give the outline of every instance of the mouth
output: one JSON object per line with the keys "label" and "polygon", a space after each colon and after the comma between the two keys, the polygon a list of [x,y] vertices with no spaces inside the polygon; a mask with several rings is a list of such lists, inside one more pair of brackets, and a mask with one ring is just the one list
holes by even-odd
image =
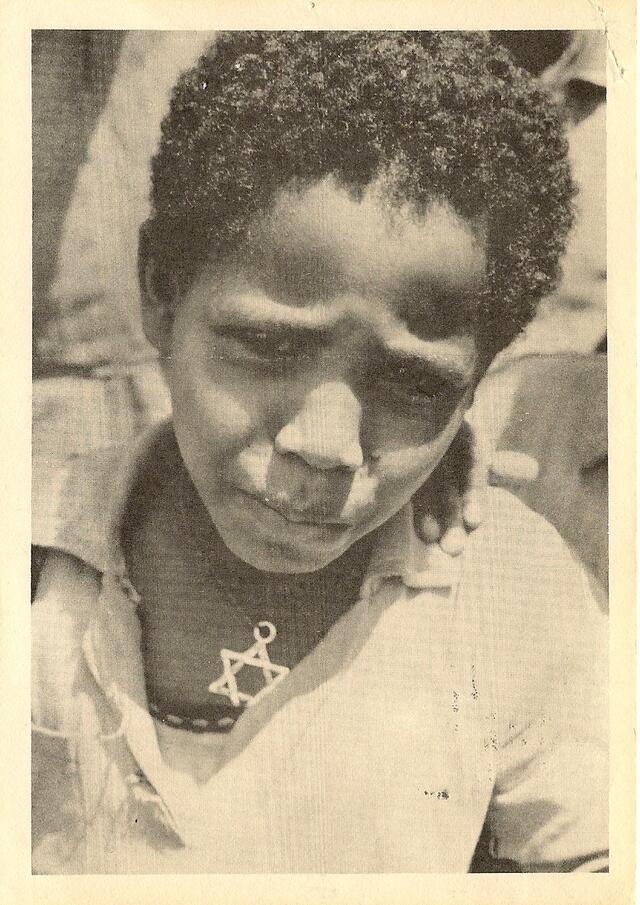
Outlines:
{"label": "mouth", "polygon": [[323,528],[329,530],[342,531],[353,526],[347,520],[329,516],[319,513],[295,509],[283,506],[271,499],[257,496],[243,490],[239,490],[242,496],[249,500],[255,505],[264,507],[295,526],[306,526],[312,528]]}

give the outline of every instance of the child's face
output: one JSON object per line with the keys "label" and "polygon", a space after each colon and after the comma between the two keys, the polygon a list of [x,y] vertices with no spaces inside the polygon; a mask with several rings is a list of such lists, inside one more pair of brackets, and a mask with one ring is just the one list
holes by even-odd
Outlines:
{"label": "child's face", "polygon": [[476,342],[461,313],[464,297],[473,292],[484,270],[485,256],[469,225],[445,207],[433,207],[418,219],[405,209],[394,212],[392,224],[388,207],[373,188],[358,202],[329,179],[312,188],[282,196],[269,215],[254,220],[244,250],[222,266],[206,267],[180,304],[173,325],[166,371],[173,402],[175,432],[186,466],[220,534],[231,551],[256,568],[282,572],[310,571],[323,567],[397,512],[434,470],[460,426],[475,378]]}

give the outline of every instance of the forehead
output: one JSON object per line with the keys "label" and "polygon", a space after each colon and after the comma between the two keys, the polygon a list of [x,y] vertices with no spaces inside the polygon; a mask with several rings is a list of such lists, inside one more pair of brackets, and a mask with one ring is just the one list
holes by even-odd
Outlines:
{"label": "forehead", "polygon": [[351,292],[384,302],[414,333],[436,335],[469,331],[469,308],[485,276],[486,257],[481,229],[461,217],[443,202],[434,202],[420,214],[408,204],[392,204],[382,182],[376,182],[358,199],[330,178],[300,191],[289,190],[279,195],[269,212],[254,219],[240,259],[242,269],[296,308]]}
{"label": "forehead", "polygon": [[434,201],[421,214],[407,203],[393,203],[385,190],[385,183],[380,180],[369,186],[361,198],[357,198],[329,177],[302,191],[288,190],[278,196],[269,212],[257,220],[254,237],[265,240],[271,247],[292,254],[314,247],[362,279],[392,277],[406,270],[430,268],[435,278],[463,283],[484,267],[484,252],[476,229],[443,201]]}

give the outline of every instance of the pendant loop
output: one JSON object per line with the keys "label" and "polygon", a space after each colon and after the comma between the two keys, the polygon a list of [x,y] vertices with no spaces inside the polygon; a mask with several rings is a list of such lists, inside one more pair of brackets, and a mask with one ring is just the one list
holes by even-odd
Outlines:
{"label": "pendant loop", "polygon": [[[277,633],[273,624],[267,621],[260,621],[256,627],[253,630],[255,640],[264,644],[268,644],[275,639]],[[263,635],[260,631],[261,627],[267,629],[267,635]]]}

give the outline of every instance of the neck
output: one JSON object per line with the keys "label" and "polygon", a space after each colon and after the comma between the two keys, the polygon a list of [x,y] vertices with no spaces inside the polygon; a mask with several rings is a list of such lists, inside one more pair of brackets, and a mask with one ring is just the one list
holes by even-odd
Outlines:
{"label": "neck", "polygon": [[131,579],[142,598],[143,653],[148,682],[155,698],[191,703],[208,700],[207,688],[219,669],[219,650],[223,647],[244,651],[253,641],[253,626],[266,619],[277,627],[277,638],[269,648],[273,661],[291,667],[310,651],[339,617],[354,604],[369,560],[371,540],[367,537],[329,565],[318,572],[294,575],[262,572],[236,557],[223,543],[186,470],[171,431],[162,436],[131,499],[124,521],[123,545]]}

